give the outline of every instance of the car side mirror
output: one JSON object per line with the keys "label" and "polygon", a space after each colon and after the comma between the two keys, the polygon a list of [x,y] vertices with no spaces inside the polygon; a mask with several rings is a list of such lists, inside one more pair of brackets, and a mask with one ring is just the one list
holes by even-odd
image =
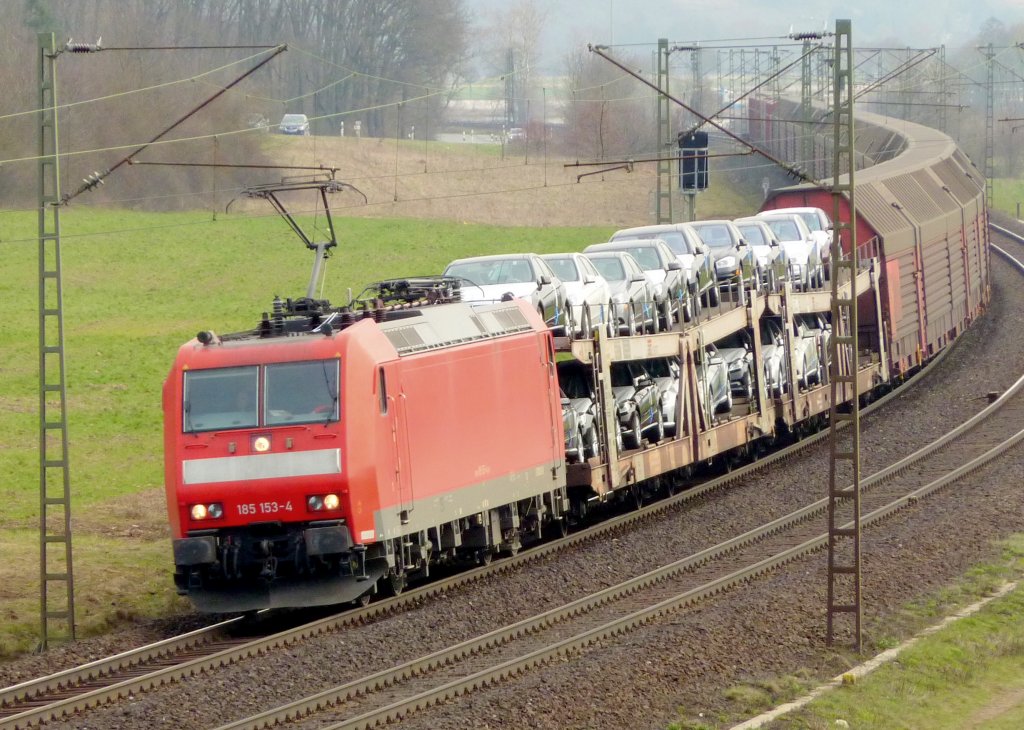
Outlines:
{"label": "car side mirror", "polygon": [[596,281],[592,276],[586,275],[583,279],[583,283],[586,284],[592,284]]}
{"label": "car side mirror", "polygon": [[643,274],[634,274],[630,279],[630,283],[644,282],[646,278]]}
{"label": "car side mirror", "polygon": [[777,240],[773,239],[770,242],[770,247],[778,248],[779,247],[779,243]]}
{"label": "car side mirror", "polygon": [[634,387],[638,388],[642,388],[650,386],[653,383],[648,375],[640,375],[635,378],[634,383]]}
{"label": "car side mirror", "polygon": [[742,238],[738,241],[737,245],[739,248],[746,247],[747,245],[746,241]]}
{"label": "car side mirror", "polygon": [[538,286],[551,285],[551,278],[546,275],[541,275],[538,280]]}
{"label": "car side mirror", "polygon": [[569,406],[571,403],[570,399],[566,397],[562,397],[561,400],[561,404],[564,408],[565,407]]}
{"label": "car side mirror", "polygon": [[682,270],[682,265],[677,261],[671,261],[668,265],[668,270],[675,271]]}

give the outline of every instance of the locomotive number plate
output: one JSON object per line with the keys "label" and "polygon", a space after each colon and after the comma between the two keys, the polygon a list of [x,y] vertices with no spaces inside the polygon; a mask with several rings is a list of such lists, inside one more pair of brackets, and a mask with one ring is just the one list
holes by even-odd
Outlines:
{"label": "locomotive number plate", "polygon": [[247,516],[256,515],[266,515],[293,511],[292,501],[281,502],[273,501],[265,501],[257,503],[241,503],[237,505],[239,515]]}

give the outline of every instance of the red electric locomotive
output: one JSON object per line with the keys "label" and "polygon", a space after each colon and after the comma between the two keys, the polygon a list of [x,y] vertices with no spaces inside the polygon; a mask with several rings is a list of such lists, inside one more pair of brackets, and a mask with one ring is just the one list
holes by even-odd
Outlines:
{"label": "red electric locomotive", "polygon": [[497,551],[513,552],[548,525],[563,520],[566,504],[562,424],[552,336],[535,312],[521,300],[472,307],[458,302],[349,311],[308,299],[275,303],[275,309],[255,330],[220,337],[205,331],[181,348],[164,387],[166,485],[178,590],[204,611],[245,611],[268,607],[320,605],[368,599],[378,587],[399,592],[409,577],[447,560],[486,560]]}

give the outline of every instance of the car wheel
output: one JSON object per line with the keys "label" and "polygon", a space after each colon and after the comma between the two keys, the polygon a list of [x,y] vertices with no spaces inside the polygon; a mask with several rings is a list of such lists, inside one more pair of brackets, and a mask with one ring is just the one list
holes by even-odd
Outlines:
{"label": "car wheel", "polygon": [[663,409],[663,404],[659,401],[656,407],[656,422],[653,431],[653,436],[650,440],[652,444],[657,444],[665,438],[665,433]]}
{"label": "car wheel", "polygon": [[710,306],[715,307],[719,306],[721,298],[719,289],[717,283],[713,283],[709,291],[709,296]]}
{"label": "car wheel", "polygon": [[637,334],[637,325],[636,316],[634,308],[634,304],[631,301],[628,305],[628,309],[625,320],[626,326],[626,334],[631,336]]}
{"label": "car wheel", "polygon": [[592,423],[584,435],[583,447],[584,460],[598,456],[598,442],[596,428]]}
{"label": "car wheel", "polygon": [[802,360],[802,365],[801,374],[798,380],[798,386],[801,388],[805,388],[809,387],[809,377],[807,369],[808,363],[805,355]]}
{"label": "car wheel", "polygon": [[627,449],[639,448],[641,441],[641,424],[638,411],[631,415],[629,428],[623,434],[623,444]]}
{"label": "car wheel", "polygon": [[675,321],[672,312],[672,300],[667,298],[662,302],[660,317],[662,321],[662,325],[661,330],[666,331],[671,330]]}
{"label": "car wheel", "polygon": [[589,339],[593,336],[593,332],[591,322],[591,318],[588,305],[582,305],[582,310],[580,332],[580,337],[584,339]]}
{"label": "car wheel", "polygon": [[576,463],[581,462],[585,460],[584,447],[584,433],[581,427],[577,430],[576,447],[576,455],[572,462]]}
{"label": "car wheel", "polygon": [[691,291],[690,298],[692,315],[692,319],[699,319],[701,313],[702,307],[701,297],[695,288]]}
{"label": "car wheel", "polygon": [[748,403],[753,401],[753,378],[749,372],[745,375],[744,382],[744,395]]}

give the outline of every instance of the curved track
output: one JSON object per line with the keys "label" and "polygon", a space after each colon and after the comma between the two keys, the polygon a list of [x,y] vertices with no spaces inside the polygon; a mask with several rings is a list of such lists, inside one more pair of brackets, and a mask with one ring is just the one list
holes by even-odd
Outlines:
{"label": "curved track", "polygon": [[[813,442],[807,440],[756,464],[635,513],[620,517],[538,550],[411,592],[400,598],[378,603],[366,609],[327,619],[232,648],[212,643],[202,650],[196,646],[206,641],[225,640],[223,625],[182,637],[176,659],[172,650],[175,639],[121,655],[106,662],[95,662],[83,668],[4,690],[0,698],[7,706],[7,717],[0,716],[0,727],[25,727],[44,719],[55,718],[144,690],[178,678],[219,667],[236,660],[320,634],[354,625],[443,593],[456,585],[471,582],[496,571],[507,570],[526,561],[540,560],[554,552],[588,541],[608,537],[626,526],[673,508],[682,502],[699,497],[744,476],[747,470],[759,469],[786,458]],[[539,663],[533,653],[554,652],[553,657],[571,649],[573,638],[589,643],[597,636],[623,631],[622,617],[570,630],[565,618],[555,616],[583,615],[586,622],[597,622],[595,610],[615,610],[636,624],[668,609],[665,602],[686,605],[698,594],[720,590],[722,586],[743,579],[750,566],[739,571],[718,568],[720,575],[713,582],[664,595],[666,581],[675,581],[673,574],[688,575],[694,566],[711,559],[712,555],[730,554],[739,544],[752,545],[755,568],[766,559],[766,535],[777,532],[783,523],[801,523],[820,507],[810,505],[806,514],[795,514],[728,542],[651,573],[516,625],[555,626],[559,635],[570,634],[569,639],[555,642],[536,634],[541,644],[550,645],[535,652],[516,650],[527,656],[512,662]],[[889,509],[896,509],[919,496],[910,496],[918,486],[908,491],[905,487]],[[481,677],[463,678],[443,692],[449,692],[463,684],[482,684]],[[512,669],[493,666],[479,671],[505,677]],[[94,683],[99,676],[107,677],[108,688],[96,689]],[[174,663],[174,667],[152,670],[154,661]],[[461,646],[448,652],[465,655],[468,648]],[[59,695],[76,693],[77,699],[61,699]],[[188,654],[201,650],[206,655],[198,659]],[[407,710],[391,708],[384,712],[404,714]],[[279,710],[294,717],[299,709]],[[401,675],[411,670],[406,668],[391,670]],[[323,705],[328,701],[321,697],[311,703]],[[805,545],[802,550],[813,550],[819,545]],[[791,545],[796,537],[791,535],[785,539]],[[499,631],[499,635],[514,630],[510,627]],[[784,562],[797,553],[788,556],[776,559]],[[754,573],[769,569],[767,563]],[[375,683],[391,684],[376,677]],[[437,657],[423,661],[437,663]],[[30,703],[40,703],[34,710]],[[593,608],[584,610],[586,603]]]}

